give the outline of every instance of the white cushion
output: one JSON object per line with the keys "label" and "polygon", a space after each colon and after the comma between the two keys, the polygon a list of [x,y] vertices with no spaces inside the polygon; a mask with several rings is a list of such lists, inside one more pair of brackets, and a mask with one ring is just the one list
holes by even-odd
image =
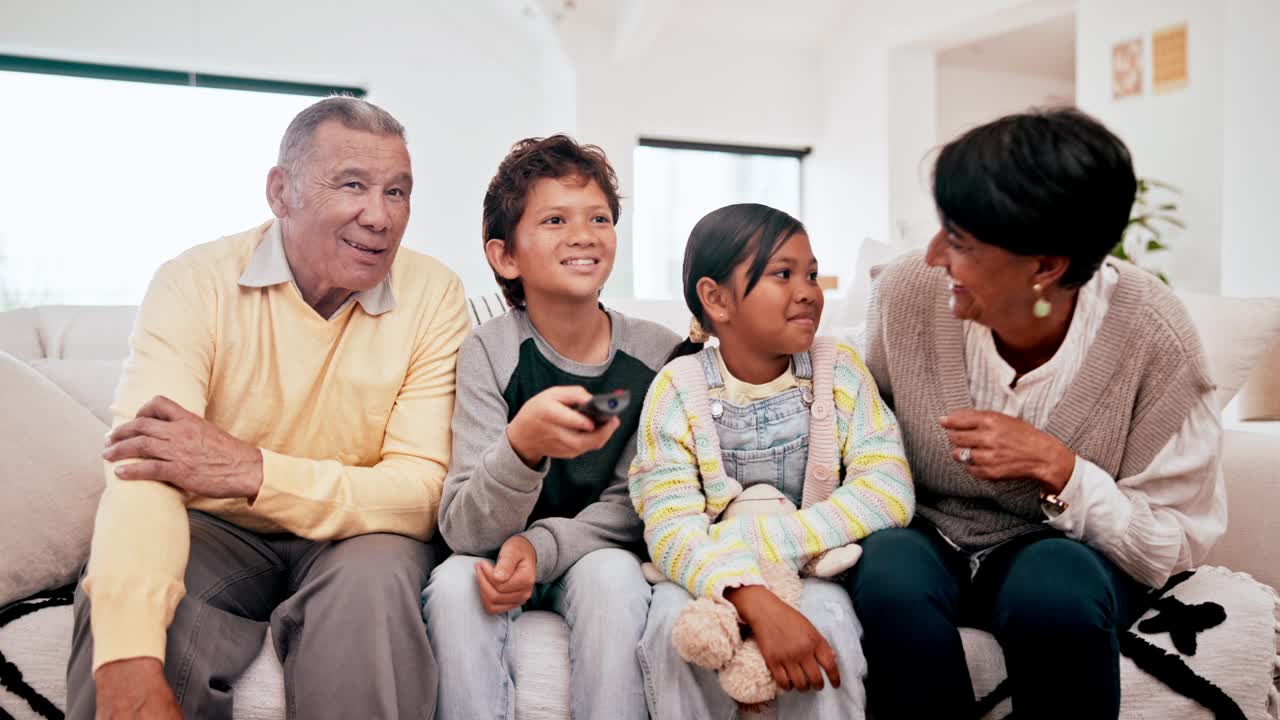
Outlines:
{"label": "white cushion", "polygon": [[1280,300],[1268,298],[1229,298],[1197,293],[1178,293],[1201,337],[1208,360],[1211,376],[1218,388],[1217,393],[1220,408],[1225,408],[1260,363],[1264,354],[1280,341]]}
{"label": "white cushion", "polygon": [[[44,608],[19,618],[0,628],[0,654],[15,667],[23,682],[58,709],[66,710],[66,683],[65,678],[72,637],[73,616],[71,605]],[[18,720],[44,720],[28,703],[0,683],[0,718],[6,712]]]}
{"label": "white cushion", "polygon": [[32,366],[87,409],[96,417],[109,426],[112,421],[110,407],[122,370],[123,360],[61,359],[36,358],[29,361]]}
{"label": "white cushion", "polygon": [[233,720],[281,720],[286,717],[283,669],[275,653],[272,632],[268,630],[259,653],[247,669],[233,684]]}
{"label": "white cushion", "polygon": [[1240,419],[1250,421],[1280,421],[1280,341],[1277,341],[1274,347],[1263,359],[1257,368],[1250,374],[1249,379],[1240,391],[1239,410]]}
{"label": "white cushion", "polygon": [[1204,562],[1249,573],[1263,583],[1280,589],[1280,562],[1276,558],[1276,548],[1280,548],[1280,515],[1276,511],[1276,504],[1280,497],[1280,437],[1228,429],[1223,436],[1222,470],[1226,485],[1229,519],[1226,533],[1212,549]]}
{"label": "white cushion", "polygon": [[0,414],[0,505],[4,512],[0,527],[0,546],[4,552],[4,562],[0,566],[0,607],[37,592],[73,582],[86,559],[98,500],[105,483],[101,456],[107,425],[26,363],[0,351],[0,397],[4,398],[5,411]]}
{"label": "white cushion", "polygon": [[128,353],[128,342],[137,310],[136,306],[43,306],[36,309],[38,316],[38,330],[45,357],[64,359],[91,359],[98,360],[124,358]]}
{"label": "white cushion", "polygon": [[[1280,716],[1280,693],[1276,693],[1277,654],[1280,650],[1280,598],[1272,588],[1261,585],[1246,574],[1210,566],[1197,569],[1194,575],[1174,588],[1168,595],[1188,605],[1215,603],[1225,609],[1226,619],[1222,624],[1197,633],[1195,655],[1182,655],[1174,645],[1168,633],[1147,634],[1141,630],[1141,619],[1134,627],[1134,632],[1145,641],[1177,656],[1195,673],[1223,690],[1250,720],[1267,720]],[[1132,660],[1124,656],[1121,661],[1122,685],[1122,716],[1198,720],[1212,720],[1214,715],[1197,703],[1172,691],[1135,666]],[[1149,611],[1142,619],[1156,616],[1156,611]]]}
{"label": "white cushion", "polygon": [[[569,696],[568,627],[560,616],[547,611],[531,611],[522,614],[514,624],[513,669],[516,692],[516,720],[561,720],[569,718]],[[447,662],[447,658],[440,658],[440,662]]]}
{"label": "white cushion", "polygon": [[21,359],[27,360],[45,356],[38,332],[38,311],[34,308],[22,308],[0,313],[0,351],[8,353]]}
{"label": "white cushion", "polygon": [[[1280,598],[1272,588],[1262,585],[1249,576],[1218,567],[1202,567],[1168,594],[1189,605],[1211,602],[1221,605],[1227,614],[1226,622],[1197,634],[1197,652],[1193,657],[1179,654],[1167,633],[1148,634],[1138,630],[1140,621],[1158,614],[1149,610],[1132,629],[1142,639],[1182,659],[1190,669],[1228,693],[1250,720],[1271,720],[1280,716],[1280,694],[1275,685],[1280,669]],[[1214,715],[1196,702],[1175,691],[1142,670],[1129,658],[1121,655],[1121,718],[1177,718],[1181,720],[1212,720]],[[1001,648],[989,633],[965,627],[961,632],[976,697],[983,698],[1006,676]],[[1007,698],[985,717],[1004,718],[1013,707]]]}
{"label": "white cushion", "polygon": [[[566,720],[569,716],[568,629],[562,618],[550,612],[535,611],[524,613],[514,625],[514,670],[517,686],[517,720]],[[61,710],[66,708],[66,667],[70,652],[73,618],[71,606],[44,609],[24,617],[0,629],[0,652],[17,667],[26,682]],[[268,632],[259,654],[234,685],[234,720],[280,720],[285,717],[283,672]],[[0,708],[19,720],[40,719],[27,704],[10,693],[0,690]]]}

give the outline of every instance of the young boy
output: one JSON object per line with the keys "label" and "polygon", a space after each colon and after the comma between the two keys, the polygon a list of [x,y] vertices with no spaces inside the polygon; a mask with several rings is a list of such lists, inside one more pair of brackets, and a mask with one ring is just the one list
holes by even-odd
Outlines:
{"label": "young boy", "polygon": [[[615,173],[600,149],[561,135],[518,142],[500,165],[483,201],[485,253],[512,310],[477,329],[463,344],[459,354],[452,460],[440,508],[439,530],[455,554],[433,572],[423,596],[428,635],[441,661],[438,719],[512,718],[517,678],[511,677],[511,625],[526,606],[561,613],[570,627],[571,702],[573,718],[646,718],[646,702],[636,648],[645,626],[651,592],[632,549],[643,548],[642,525],[629,499],[627,474],[645,391],[680,338],[661,326],[604,309],[597,298],[613,267],[619,206]],[[576,408],[597,393],[629,390],[632,402],[620,415],[596,422]]]}

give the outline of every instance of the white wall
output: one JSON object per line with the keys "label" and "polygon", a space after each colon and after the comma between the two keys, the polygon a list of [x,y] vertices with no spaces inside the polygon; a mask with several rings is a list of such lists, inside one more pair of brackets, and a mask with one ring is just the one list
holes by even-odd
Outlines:
{"label": "white wall", "polygon": [[[1152,177],[1179,187],[1183,193],[1179,201],[1187,231],[1169,234],[1168,276],[1176,287],[1191,291],[1218,292],[1221,284],[1223,221],[1224,81],[1224,3],[1195,0],[1137,0],[1122,3],[1111,0],[1080,0],[1077,12],[1077,102],[1081,109],[1097,117],[1129,144],[1139,176]],[[1161,95],[1151,94],[1151,32],[1183,22],[1188,24],[1189,81],[1186,88]],[[1111,52],[1114,44],[1139,36],[1144,38],[1144,95],[1113,100],[1111,85]]]}
{"label": "white wall", "polygon": [[1226,4],[1224,88],[1224,154],[1222,194],[1222,291],[1224,295],[1248,296],[1280,296],[1280,225],[1275,221],[1275,204],[1280,191],[1280,134],[1276,120],[1280,117],[1280,45],[1273,36],[1280,25],[1280,3],[1275,0],[1232,0]]}
{"label": "white wall", "polygon": [[1025,111],[1032,107],[1071,104],[1074,100],[1075,86],[1072,80],[1012,72],[992,71],[940,63],[938,67],[938,137],[941,142],[948,142],[971,128],[1010,113]]}
{"label": "white wall", "polygon": [[899,235],[905,230],[908,245],[917,245],[930,235],[934,221],[926,184],[928,152],[937,144],[935,50],[1031,24],[1072,11],[1073,0],[916,0],[906,3],[889,0],[859,0],[851,5],[849,21],[835,32],[823,62],[825,104],[820,138],[807,164],[807,219],[816,248],[825,265],[840,274],[843,288],[866,280],[852,277],[860,243],[867,238],[899,247]]}
{"label": "white wall", "polygon": [[641,136],[698,141],[792,147],[810,146],[818,139],[822,101],[818,55],[761,51],[743,52],[718,46],[714,39],[693,48],[653,47],[642,61],[616,62],[603,58],[578,64],[578,140],[601,145],[617,172],[624,198],[616,266],[605,295],[626,296],[632,295],[632,270],[636,249],[632,243],[634,151]]}
{"label": "white wall", "polygon": [[[248,0],[54,0],[40,3],[0,0],[0,52],[47,57],[366,87],[371,100],[391,111],[406,127],[415,170],[414,210],[404,244],[437,256],[458,271],[471,290],[479,293],[493,284],[483,257],[479,233],[481,200],[489,178],[512,141],[531,135],[576,130],[577,90],[575,72],[542,19],[522,15],[519,5],[501,0],[470,0],[462,4],[435,0],[387,0],[364,7],[330,0],[255,2]],[[274,157],[264,157],[260,168],[247,169],[244,181],[259,193]],[[128,217],[102,219],[106,222],[136,222],[133,210]],[[264,200],[261,215],[270,216]]]}

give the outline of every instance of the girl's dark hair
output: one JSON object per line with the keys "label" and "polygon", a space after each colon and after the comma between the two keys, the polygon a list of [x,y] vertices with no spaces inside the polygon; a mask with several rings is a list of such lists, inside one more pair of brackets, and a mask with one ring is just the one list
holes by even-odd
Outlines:
{"label": "girl's dark hair", "polygon": [[[482,241],[486,246],[490,239],[500,239],[506,243],[508,252],[514,252],[515,230],[523,214],[529,193],[536,182],[544,178],[562,179],[572,177],[581,178],[584,182],[595,181],[604,194],[615,226],[620,218],[620,204],[616,174],[602,149],[594,145],[580,144],[567,135],[559,134],[544,138],[527,138],[516,143],[500,164],[484,196],[482,218]],[[495,269],[494,276],[510,306],[522,307],[526,304],[521,279],[508,280],[500,276]]]}
{"label": "girl's dark hair", "polygon": [[1061,281],[1063,287],[1078,287],[1088,282],[1124,234],[1138,186],[1127,146],[1100,122],[1074,108],[1056,108],[1009,115],[973,129],[944,146],[933,169],[933,197],[943,224],[953,230],[959,228],[981,241],[1021,255],[1059,255],[1070,261]]}
{"label": "girl's dark hair", "polygon": [[[749,294],[759,281],[771,256],[789,237],[806,231],[801,222],[787,213],[761,204],[743,203],[722,207],[707,214],[694,227],[687,242],[683,264],[683,287],[686,304],[692,315],[709,331],[710,325],[697,290],[699,279],[706,277],[718,283],[724,282],[741,262],[751,260],[743,297]],[[686,338],[673,352],[670,359],[698,352],[704,345]]]}

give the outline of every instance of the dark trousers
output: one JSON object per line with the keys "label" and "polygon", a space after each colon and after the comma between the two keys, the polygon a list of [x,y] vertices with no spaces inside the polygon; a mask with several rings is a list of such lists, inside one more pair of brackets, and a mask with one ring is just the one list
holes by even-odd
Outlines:
{"label": "dark trousers", "polygon": [[[232,718],[233,686],[258,653],[270,626],[277,656],[283,663],[286,711],[289,718],[430,718],[434,715],[437,689],[437,668],[420,613],[419,596],[431,570],[442,555],[436,547],[396,534],[371,534],[333,542],[313,542],[288,534],[260,535],[201,512],[189,511],[191,542],[185,577],[186,592],[168,629],[164,673],[186,718]],[[93,718],[95,711],[89,599],[79,587],[75,597],[75,627],[68,673],[68,718]]]}
{"label": "dark trousers", "polygon": [[957,626],[977,627],[993,633],[1003,649],[1017,718],[1087,718],[1094,720],[1118,717],[1120,699],[1118,635],[1141,615],[1146,589],[1090,547],[1055,534],[1039,533],[1010,541],[989,554],[972,580],[968,557],[948,545],[931,526],[919,521],[910,527],[875,532],[863,541],[863,555],[846,580],[864,634],[863,645],[868,664],[867,690],[871,713],[879,720],[930,718],[976,718],[977,708]]}

